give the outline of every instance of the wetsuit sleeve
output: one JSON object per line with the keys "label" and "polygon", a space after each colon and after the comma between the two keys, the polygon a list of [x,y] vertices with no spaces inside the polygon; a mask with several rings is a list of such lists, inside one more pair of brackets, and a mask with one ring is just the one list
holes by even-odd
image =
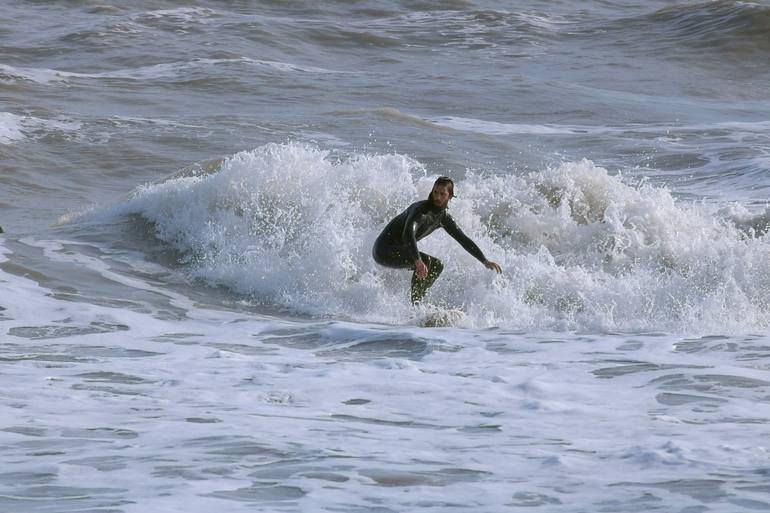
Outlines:
{"label": "wetsuit sleeve", "polygon": [[442,221],[442,225],[448,234],[453,238],[468,252],[477,259],[483,263],[487,260],[480,248],[458,227],[452,217],[446,212]]}
{"label": "wetsuit sleeve", "polygon": [[416,203],[407,210],[407,213],[402,234],[402,238],[405,245],[413,262],[420,258],[417,243],[415,229],[415,225],[419,219],[420,213]]}

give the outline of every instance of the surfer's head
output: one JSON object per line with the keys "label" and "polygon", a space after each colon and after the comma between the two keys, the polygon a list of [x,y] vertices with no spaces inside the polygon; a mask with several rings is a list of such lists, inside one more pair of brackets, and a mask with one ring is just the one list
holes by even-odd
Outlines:
{"label": "surfer's head", "polygon": [[435,181],[428,199],[433,207],[442,209],[446,207],[450,199],[454,197],[454,184],[451,178],[445,176],[441,176]]}

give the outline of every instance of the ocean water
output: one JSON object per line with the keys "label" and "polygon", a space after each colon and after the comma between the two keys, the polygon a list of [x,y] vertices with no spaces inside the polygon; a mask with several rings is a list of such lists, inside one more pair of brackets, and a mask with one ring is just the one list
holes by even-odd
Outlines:
{"label": "ocean water", "polygon": [[[623,0],[490,2],[483,0],[191,2],[82,2],[4,2],[0,13],[0,299],[0,512],[339,512],[482,511],[723,513],[770,511],[770,174],[770,6],[767,2]],[[439,174],[456,179],[450,213],[504,273],[490,273],[443,232],[421,241],[419,249],[443,258],[445,270],[420,310],[408,305],[409,274],[376,266],[370,248],[383,225],[412,202],[425,197]],[[460,309],[466,314],[452,327],[423,328],[420,319],[434,309]]]}

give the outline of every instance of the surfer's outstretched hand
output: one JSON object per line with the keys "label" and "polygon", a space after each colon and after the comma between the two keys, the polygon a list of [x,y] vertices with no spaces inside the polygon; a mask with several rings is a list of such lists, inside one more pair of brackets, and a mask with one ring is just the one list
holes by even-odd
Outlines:
{"label": "surfer's outstretched hand", "polygon": [[496,263],[488,260],[484,262],[484,266],[489,269],[492,270],[496,271],[497,273],[501,273],[502,271],[500,266]]}

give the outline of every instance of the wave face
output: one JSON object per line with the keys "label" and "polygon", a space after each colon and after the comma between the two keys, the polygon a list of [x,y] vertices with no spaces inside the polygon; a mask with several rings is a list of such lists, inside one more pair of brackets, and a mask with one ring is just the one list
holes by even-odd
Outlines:
{"label": "wave face", "polygon": [[758,50],[767,49],[770,44],[767,35],[770,28],[770,8],[756,3],[729,1],[708,2],[691,6],[678,6],[664,9],[649,16],[650,21],[661,24],[670,29],[672,34],[677,35],[681,41],[689,41],[704,46],[715,46],[723,44],[741,44],[754,46]]}
{"label": "wave face", "polygon": [[727,0],[719,0],[699,3],[672,6],[634,17],[617,19],[605,28],[613,33],[622,32],[627,40],[649,51],[659,51],[692,59],[696,57],[690,50],[708,51],[699,58],[710,56],[714,58],[731,56],[736,59],[759,58],[766,61],[766,54],[770,46],[770,39],[766,36],[770,30],[770,7],[756,3]]}
{"label": "wave face", "polygon": [[[770,318],[770,306],[764,292],[770,287],[770,244],[763,232],[763,220],[737,208],[711,213],[706,206],[678,203],[667,189],[643,184],[631,185],[585,159],[519,177],[472,174],[457,182],[457,195],[449,209],[459,224],[505,272],[499,276],[487,271],[445,234],[435,234],[420,242],[420,249],[443,259],[447,270],[428,295],[429,302],[465,309],[468,327],[492,326],[619,330],[685,330],[710,326],[766,326]],[[401,323],[413,316],[407,301],[409,273],[380,268],[370,259],[373,240],[388,220],[428,192],[434,179],[419,162],[399,154],[338,156],[304,143],[271,144],[226,158],[214,172],[189,172],[135,190],[124,203],[85,215],[82,219],[137,215],[151,222],[156,237],[184,255],[180,261],[186,273],[210,285],[223,286],[254,301],[304,314]]]}

